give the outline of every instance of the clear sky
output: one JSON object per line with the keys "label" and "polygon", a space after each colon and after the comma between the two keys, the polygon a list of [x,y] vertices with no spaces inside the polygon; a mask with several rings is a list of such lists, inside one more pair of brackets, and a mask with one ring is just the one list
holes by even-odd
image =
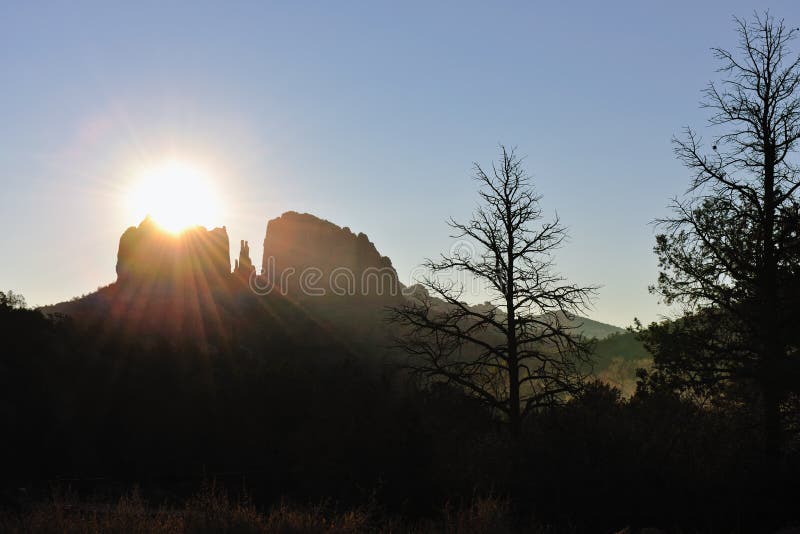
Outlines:
{"label": "clear sky", "polygon": [[497,154],[498,142],[520,147],[548,212],[556,211],[570,228],[571,240],[558,257],[561,271],[576,282],[602,285],[592,318],[625,326],[636,316],[648,322],[665,312],[646,288],[657,276],[652,219],[664,214],[669,198],[685,191],[689,175],[673,157],[670,139],[686,125],[702,126],[706,115],[698,106],[701,88],[716,75],[710,46],[734,47],[736,40],[731,19],[766,7],[793,26],[800,26],[800,5],[795,2],[419,2],[16,2],[0,2],[0,183],[2,187],[0,289],[22,292],[31,305],[47,304],[87,293],[114,280],[117,240],[126,227],[139,223],[125,198],[139,168],[173,157],[207,168],[221,201],[218,225],[226,224],[235,255],[241,238],[251,241],[254,262],[259,265],[266,221],[288,210],[306,211],[368,235],[382,253],[391,257],[404,283],[422,260],[451,248],[446,217],[466,218],[476,204],[475,185],[470,179],[472,161],[488,164]]}

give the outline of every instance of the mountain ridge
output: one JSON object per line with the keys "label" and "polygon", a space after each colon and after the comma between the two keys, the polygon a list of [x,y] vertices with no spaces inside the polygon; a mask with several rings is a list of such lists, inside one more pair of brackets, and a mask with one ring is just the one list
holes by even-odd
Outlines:
{"label": "mountain ridge", "polygon": [[[385,309],[406,296],[418,294],[420,286],[405,287],[400,282],[389,258],[381,255],[365,233],[357,233],[311,214],[290,211],[268,221],[264,241],[264,256],[261,273],[257,273],[250,258],[249,242],[241,239],[239,257],[231,270],[229,242],[226,228],[193,227],[176,236],[163,232],[147,217],[139,226],[127,228],[121,237],[117,254],[117,280],[93,293],[68,301],[40,308],[43,313],[62,313],[97,328],[113,328],[133,337],[144,335],[206,337],[223,346],[244,331],[253,349],[265,346],[264,336],[279,336],[299,345],[331,343],[346,352],[385,353],[392,327],[385,322]],[[621,327],[582,317],[561,316],[557,319],[585,336],[599,341],[598,347],[616,347],[600,353],[604,369],[614,364],[615,359],[638,361],[638,345],[630,357],[619,353],[618,346],[605,341],[626,333]],[[378,287],[372,295],[357,294],[359,277],[377,272],[386,275],[392,291],[382,292],[387,287]],[[326,290],[322,297],[304,290],[299,274],[310,268],[316,269],[320,277],[316,288]],[[353,293],[337,293],[330,276],[341,268],[352,275]],[[297,277],[285,285],[267,277],[271,269],[280,273],[292,272]],[[492,304],[486,302],[470,306],[477,311],[486,311]]]}

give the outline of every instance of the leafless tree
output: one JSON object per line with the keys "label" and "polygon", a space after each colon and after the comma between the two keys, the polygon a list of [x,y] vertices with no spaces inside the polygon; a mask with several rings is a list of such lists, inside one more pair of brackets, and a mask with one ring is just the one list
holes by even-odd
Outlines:
{"label": "leafless tree", "polygon": [[[393,319],[408,328],[397,343],[410,354],[409,367],[422,378],[457,385],[503,416],[514,436],[519,435],[523,418],[535,409],[560,403],[580,390],[589,366],[589,345],[578,333],[575,317],[589,306],[595,288],[569,284],[554,270],[553,254],[564,242],[566,233],[558,218],[545,220],[540,204],[541,197],[534,192],[530,178],[514,151],[501,147],[502,159],[487,171],[475,163],[475,178],[480,184],[478,208],[468,222],[448,221],[455,232],[452,237],[472,243],[477,249],[455,247],[451,253],[425,263],[431,274],[420,283],[426,289],[392,310]],[[452,280],[458,272],[485,284],[493,298],[484,305],[475,307],[463,302],[465,284]]]}

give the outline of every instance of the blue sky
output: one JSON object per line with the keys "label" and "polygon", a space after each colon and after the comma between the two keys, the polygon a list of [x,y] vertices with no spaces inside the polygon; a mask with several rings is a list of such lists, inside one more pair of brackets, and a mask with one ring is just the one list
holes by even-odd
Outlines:
{"label": "blue sky", "polygon": [[465,219],[476,205],[475,185],[470,179],[472,161],[489,164],[501,143],[519,147],[549,213],[558,212],[572,237],[558,257],[559,268],[570,280],[603,285],[591,317],[620,325],[630,324],[634,316],[649,321],[666,312],[646,290],[657,276],[652,219],[665,214],[669,198],[684,192],[690,176],[673,157],[670,139],[686,125],[703,126],[705,115],[698,105],[701,89],[716,73],[710,46],[735,47],[732,15],[746,16],[766,7],[793,26],[800,25],[800,6],[792,2],[468,3],[352,2],[7,2],[0,3],[0,182],[2,186],[0,287],[23,293],[31,304],[47,304],[83,294],[114,280],[117,242],[124,228],[138,223],[125,207],[125,189],[136,166],[174,156],[199,163],[212,171],[232,244],[248,238],[258,265],[266,221],[288,210],[306,211],[367,234],[382,253],[391,257],[404,283],[421,261],[451,247],[446,217]]}

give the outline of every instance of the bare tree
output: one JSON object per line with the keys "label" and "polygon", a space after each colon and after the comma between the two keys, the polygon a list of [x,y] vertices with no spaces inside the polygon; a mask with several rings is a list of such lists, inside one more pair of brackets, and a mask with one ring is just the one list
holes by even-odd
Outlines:
{"label": "bare tree", "polygon": [[[514,151],[501,147],[502,159],[487,172],[475,163],[475,178],[480,184],[480,205],[467,223],[448,221],[455,232],[453,238],[467,240],[477,247],[475,253],[458,247],[438,260],[427,260],[426,265],[431,274],[420,283],[426,289],[393,310],[393,319],[411,330],[397,341],[410,355],[409,367],[420,376],[457,385],[503,416],[513,435],[518,436],[524,417],[533,410],[561,402],[581,389],[589,361],[589,344],[579,335],[574,318],[588,307],[595,288],[568,284],[553,268],[553,254],[564,242],[566,233],[558,218],[546,221],[530,179]],[[484,306],[472,306],[462,301],[465,284],[453,281],[453,275],[461,273],[485,284],[493,298]]]}
{"label": "bare tree", "polygon": [[[655,250],[661,263],[658,284],[651,290],[662,295],[668,303],[684,304],[686,315],[671,328],[653,328],[657,368],[680,377],[694,388],[717,388],[722,384],[754,384],[763,406],[766,449],[774,456],[780,446],[780,405],[792,387],[790,377],[797,376],[797,337],[798,283],[800,272],[800,237],[798,193],[800,178],[795,158],[800,131],[800,58],[792,55],[789,46],[799,30],[790,29],[767,13],[749,22],[735,18],[739,39],[738,53],[714,48],[724,79],[720,84],[710,83],[704,94],[704,107],[711,110],[710,125],[714,134],[710,152],[704,150],[700,136],[688,128],[684,139],[674,140],[676,154],[694,174],[687,196],[673,201],[674,216],[659,221],[664,233],[658,236]],[[678,335],[685,342],[675,343]]]}

